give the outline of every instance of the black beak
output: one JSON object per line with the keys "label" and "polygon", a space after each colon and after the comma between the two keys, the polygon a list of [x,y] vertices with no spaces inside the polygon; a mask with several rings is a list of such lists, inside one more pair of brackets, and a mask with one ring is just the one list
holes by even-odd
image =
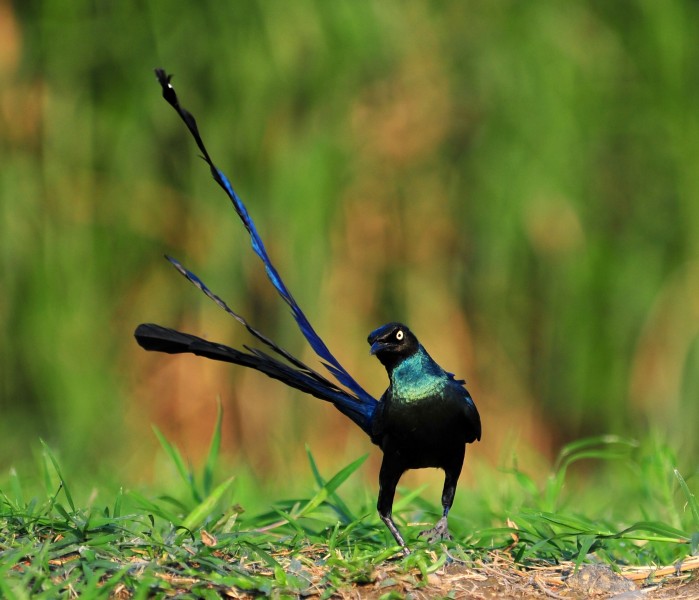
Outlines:
{"label": "black beak", "polygon": [[381,340],[376,340],[372,344],[370,340],[371,345],[370,352],[371,355],[375,355],[382,350],[388,348],[390,344],[387,344]]}

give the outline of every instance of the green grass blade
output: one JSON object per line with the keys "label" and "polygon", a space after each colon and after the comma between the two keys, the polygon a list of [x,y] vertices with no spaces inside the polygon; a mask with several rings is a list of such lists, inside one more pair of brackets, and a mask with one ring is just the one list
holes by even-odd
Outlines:
{"label": "green grass blade", "polygon": [[121,515],[122,502],[124,494],[122,486],[120,487],[114,502],[113,511],[113,517],[118,519]]}
{"label": "green grass blade", "polygon": [[577,440],[566,445],[559,453],[552,473],[547,480],[544,495],[544,509],[548,511],[555,511],[563,488],[569,467],[573,464],[584,459],[617,460],[627,458],[632,450],[638,446],[638,442],[613,435],[603,435]]}
{"label": "green grass blade", "polygon": [[[329,495],[332,500],[338,513],[345,524],[353,521],[357,518],[345,503],[335,492]],[[326,483],[319,471],[315,460],[308,444],[306,444],[305,447],[312,473],[317,485],[322,488]]]}
{"label": "green grass blade", "polygon": [[48,459],[52,465],[60,481],[63,490],[69,505],[72,511],[75,512],[75,505],[67,483],[64,478],[59,464],[55,456],[46,443],[42,440],[39,440],[43,448],[43,453]]}
{"label": "green grass blade", "polygon": [[674,473],[684,494],[693,518],[694,527],[699,531],[699,506],[696,497],[689,488],[685,480],[678,469],[674,469]]}
{"label": "green grass blade", "polygon": [[583,535],[578,538],[579,549],[578,554],[575,560],[575,571],[577,571],[579,567],[585,559],[593,545],[597,542],[597,536],[593,535]]}
{"label": "green grass blade", "polygon": [[[691,539],[684,532],[661,522],[651,521],[638,522],[631,526],[609,537],[616,538],[623,537],[656,541],[661,541],[675,543],[686,543]],[[627,535],[637,531],[643,531],[657,534],[657,536],[633,536]]]}
{"label": "green grass blade", "polygon": [[164,519],[170,523],[176,524],[180,522],[180,518],[176,514],[171,512],[147,498],[138,492],[132,490],[129,495],[139,507],[151,513]]}
{"label": "green grass blade", "polygon": [[638,442],[615,435],[600,435],[573,441],[565,445],[558,454],[554,470],[560,469],[566,461],[570,461],[571,457],[588,451],[591,449],[605,449],[612,454],[616,454],[623,451],[627,452],[634,448],[638,447]]}
{"label": "green grass blade", "polygon": [[601,531],[595,524],[588,520],[575,515],[556,513],[541,513],[536,513],[537,517],[545,520],[555,525],[558,525],[572,532],[581,534],[602,535],[613,535],[613,533],[608,531]]}
{"label": "green grass blade", "polygon": [[298,513],[297,517],[303,516],[314,510],[319,506],[350,476],[369,458],[367,454],[354,461],[342,469],[325,484],[308,502]]}
{"label": "green grass blade", "polygon": [[181,526],[191,531],[195,529],[204,522],[214,509],[223,496],[231,487],[235,477],[231,477],[220,484],[197,506],[192,510],[182,522]]}
{"label": "green grass blade", "polygon": [[201,498],[195,486],[193,474],[187,465],[178,449],[173,444],[172,445],[156,426],[151,426],[160,444],[175,465],[178,472],[187,485],[192,496],[196,502],[201,502]]}
{"label": "green grass blade", "polygon": [[315,460],[312,454],[309,444],[305,444],[305,448],[313,476],[317,485],[321,487],[325,485],[325,481],[322,477],[320,473]]}
{"label": "green grass blade", "polygon": [[17,506],[24,506],[25,504],[23,491],[22,487],[21,482],[15,469],[11,467],[10,472],[10,489],[14,498],[14,504]]}
{"label": "green grass blade", "polygon": [[[420,486],[411,490],[404,494],[401,488],[401,495],[398,500],[394,501],[393,508],[394,513],[399,512],[413,503],[415,499],[419,497],[428,487],[427,483]],[[441,511],[435,508],[435,512],[441,513]]]}
{"label": "green grass blade", "polygon": [[223,410],[220,396],[217,400],[217,414],[215,426],[210,445],[203,473],[203,487],[204,495],[208,496],[213,488],[214,474],[218,460],[221,443]]}
{"label": "green grass blade", "polygon": [[280,509],[276,509],[275,512],[280,516],[282,520],[286,521],[290,527],[291,527],[298,533],[302,535],[306,533],[301,525],[299,524],[297,519],[292,515],[286,511]]}

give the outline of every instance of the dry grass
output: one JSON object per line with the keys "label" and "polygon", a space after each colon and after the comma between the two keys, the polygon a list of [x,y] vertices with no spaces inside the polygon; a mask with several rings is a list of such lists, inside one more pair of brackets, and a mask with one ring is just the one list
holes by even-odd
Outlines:
{"label": "dry grass", "polygon": [[[637,567],[620,567],[618,572],[603,564],[582,565],[576,572],[574,562],[564,562],[558,565],[534,564],[526,567],[516,564],[507,552],[492,552],[486,558],[477,560],[470,565],[455,560],[425,577],[418,570],[406,571],[399,562],[385,562],[367,574],[367,581],[353,583],[332,592],[332,596],[346,599],[357,598],[397,598],[408,597],[416,599],[441,597],[460,598],[609,598],[613,597],[658,599],[665,598],[699,598],[699,556],[689,557],[676,565]],[[295,572],[308,580],[309,586],[302,595],[307,598],[326,597],[329,590],[326,579],[329,570],[324,566],[331,557],[327,547],[310,546],[299,552],[274,553],[274,559],[286,572]],[[156,576],[167,583],[173,596],[186,593],[194,587],[206,582],[195,577],[162,572]],[[209,583],[210,589],[225,597],[245,599],[257,597],[259,592],[251,593],[234,587],[216,586]],[[267,568],[263,562],[251,562],[244,565],[251,575],[274,577],[273,569]],[[113,597],[126,598],[133,597],[122,584],[113,590]]]}

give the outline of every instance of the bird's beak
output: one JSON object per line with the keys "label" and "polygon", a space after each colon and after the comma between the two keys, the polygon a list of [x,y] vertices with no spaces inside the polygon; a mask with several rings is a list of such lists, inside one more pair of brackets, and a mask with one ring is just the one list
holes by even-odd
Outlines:
{"label": "bird's beak", "polygon": [[380,352],[391,347],[387,340],[391,332],[386,333],[387,326],[383,326],[370,333],[367,340],[370,345],[370,354],[375,355]]}
{"label": "bird's beak", "polygon": [[376,340],[378,341],[373,342],[370,349],[370,353],[371,355],[375,355],[382,350],[388,347],[388,344],[385,343],[380,340]]}

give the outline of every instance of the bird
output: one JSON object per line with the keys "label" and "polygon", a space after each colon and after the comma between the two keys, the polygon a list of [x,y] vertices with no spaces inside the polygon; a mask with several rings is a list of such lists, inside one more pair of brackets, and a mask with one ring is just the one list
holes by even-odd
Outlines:
{"label": "bird", "polygon": [[404,472],[411,469],[432,468],[443,469],[445,476],[442,497],[442,516],[433,527],[418,534],[430,543],[450,538],[447,517],[452,505],[467,445],[481,439],[481,422],[478,410],[463,380],[444,370],[430,355],[407,326],[399,322],[390,322],[372,331],[367,338],[371,353],[385,367],[390,384],[378,400],[366,391],[345,369],[330,351],[295,301],[272,262],[245,205],[235,191],[225,174],[216,167],[204,145],[195,118],[181,106],[169,75],[159,67],[155,72],[164,98],[175,110],[187,127],[217,183],[227,194],[250,236],[252,248],[262,261],[269,280],[288,306],[300,330],[335,382],[307,365],[255,328],[243,317],[234,311],[197,276],[172,257],[166,256],[175,269],[243,326],[265,349],[246,345],[239,349],[152,323],[139,324],[134,333],[137,343],[146,350],[175,354],[187,353],[252,368],[293,388],[330,403],[359,427],[383,453],[379,476],[378,514],[405,556],[411,552],[393,519],[392,510],[397,485]]}

